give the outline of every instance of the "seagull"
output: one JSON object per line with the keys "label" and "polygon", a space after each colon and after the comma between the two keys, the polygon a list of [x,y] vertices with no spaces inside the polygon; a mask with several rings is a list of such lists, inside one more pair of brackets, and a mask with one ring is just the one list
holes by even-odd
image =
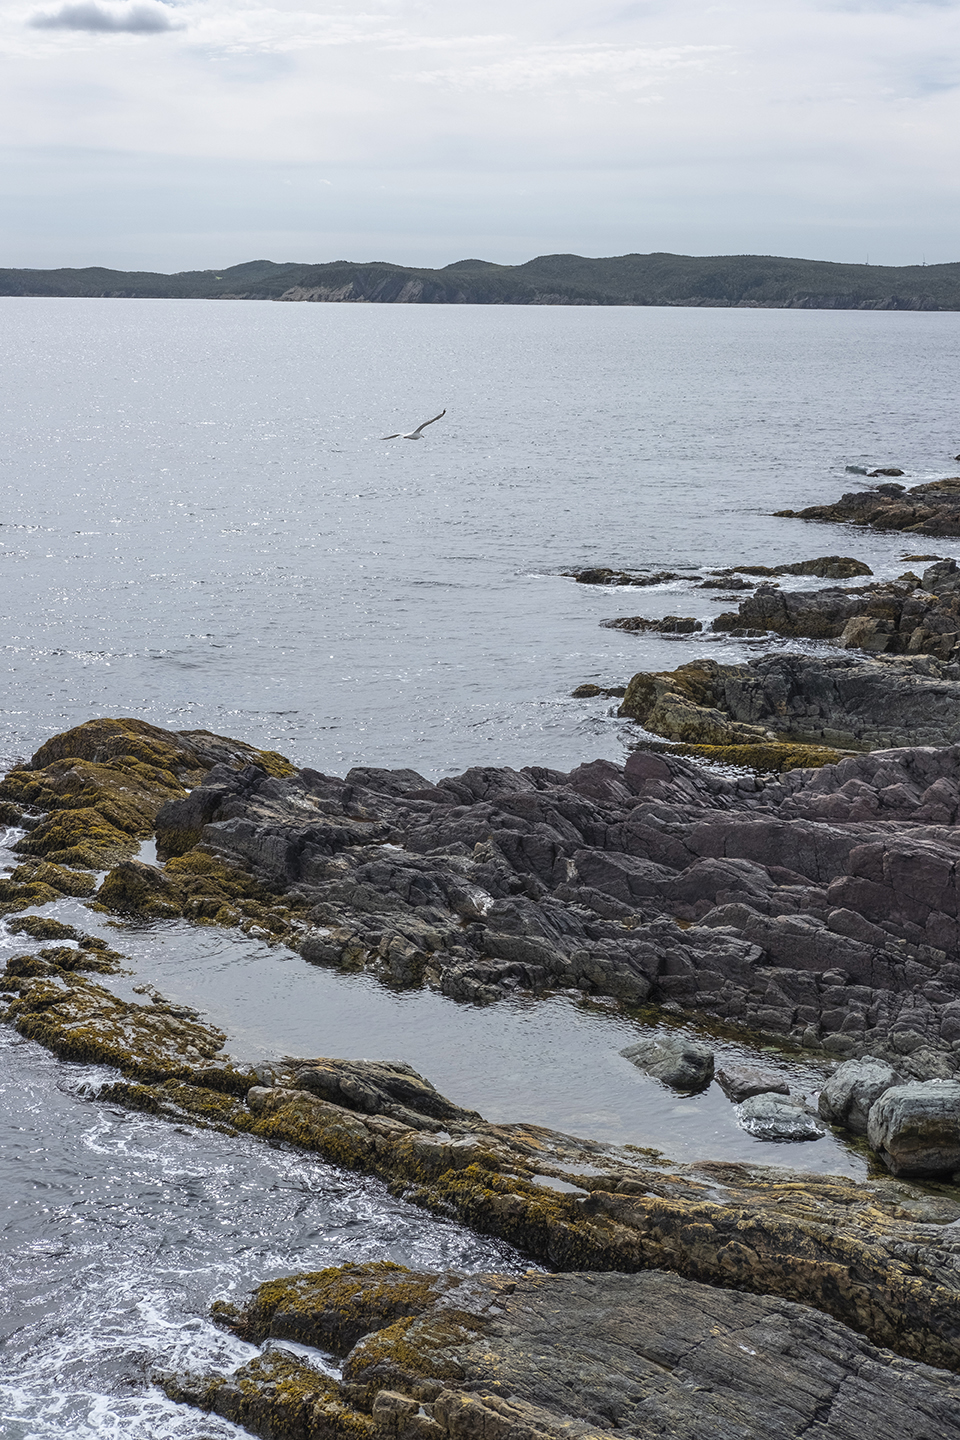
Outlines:
{"label": "seagull", "polygon": [[395,438],[403,438],[409,440],[420,440],[422,437],[422,431],[429,425],[434,423],[445,415],[445,408],[440,414],[427,421],[424,422],[411,432],[408,433],[400,432],[384,437],[379,437],[383,440],[387,440]]}

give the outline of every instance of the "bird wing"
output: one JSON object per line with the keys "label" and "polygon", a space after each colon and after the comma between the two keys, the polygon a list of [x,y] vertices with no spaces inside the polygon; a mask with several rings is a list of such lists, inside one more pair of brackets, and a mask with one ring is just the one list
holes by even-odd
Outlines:
{"label": "bird wing", "polygon": [[445,409],[436,416],[429,420],[424,422],[411,433],[418,436],[422,430],[444,416],[446,412]]}
{"label": "bird wing", "polygon": [[400,432],[384,437],[380,437],[381,440],[388,440],[394,438],[401,438]]}

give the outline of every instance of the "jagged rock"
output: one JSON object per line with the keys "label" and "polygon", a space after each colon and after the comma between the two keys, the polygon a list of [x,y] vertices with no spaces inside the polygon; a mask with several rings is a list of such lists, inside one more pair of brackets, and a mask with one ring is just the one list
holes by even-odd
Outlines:
{"label": "jagged rock", "polygon": [[835,556],[827,556],[805,561],[774,566],[772,574],[798,576],[806,575],[822,578],[839,579],[873,575],[872,569],[865,563],[851,557]]}
{"label": "jagged rock", "polygon": [[667,1035],[641,1041],[622,1050],[620,1054],[647,1073],[676,1089],[689,1092],[701,1090],[712,1081],[714,1073],[714,1054],[707,1046],[682,1035]]}
{"label": "jagged rock", "polygon": [[833,641],[842,649],[859,648],[873,653],[928,654],[947,661],[956,659],[960,624],[960,572],[952,559],[930,566],[922,578],[909,571],[894,581],[859,587],[790,592],[765,583],[740,604],[738,611],[718,615],[711,624],[712,631],[741,634],[748,630]]}
{"label": "jagged rock", "polygon": [[634,572],[616,571],[608,567],[595,567],[575,573],[573,578],[580,584],[643,587],[653,586],[684,578],[673,572],[638,573]]}
{"label": "jagged rock", "polygon": [[777,1094],[785,1096],[790,1094],[789,1084],[781,1073],[748,1065],[727,1064],[717,1072],[716,1079],[722,1090],[732,1102],[739,1103],[754,1096],[766,1094]]}
{"label": "jagged rock", "polygon": [[815,1118],[806,1112],[800,1105],[770,1093],[754,1094],[737,1106],[737,1119],[742,1128],[755,1137],[767,1141],[794,1142],[822,1139],[826,1131]]}
{"label": "jagged rock", "polygon": [[911,1176],[948,1174],[960,1170],[960,1082],[932,1082],[902,1084],[886,1089],[869,1110],[867,1140],[893,1174]]}
{"label": "jagged rock", "polygon": [[682,617],[674,615],[669,615],[660,619],[652,619],[641,616],[612,618],[601,622],[601,628],[613,628],[631,632],[655,632],[667,634],[690,634],[702,631],[703,627],[702,622],[693,617]]}
{"label": "jagged rock", "polygon": [[818,1101],[819,1115],[832,1124],[841,1126],[857,1134],[866,1135],[868,1125],[868,1115],[873,1104],[888,1089],[902,1084],[902,1077],[890,1064],[867,1055],[855,1060],[847,1061],[840,1065],[824,1086]]}
{"label": "jagged rock", "polygon": [[[266,938],[283,937],[313,963],[372,973],[391,985],[427,985],[464,1002],[488,1004],[515,992],[572,988],[632,1005],[670,1006],[673,1014],[705,1015],[759,1034],[781,1036],[839,1060],[872,1054],[911,1079],[949,1078],[960,1070],[960,912],[954,828],[960,809],[960,746],[920,746],[767,777],[718,775],[673,755],[636,751],[623,767],[599,760],[570,771],[481,767],[431,784],[416,772],[358,768],[342,780],[307,769],[273,776],[261,765],[214,765],[189,796],[166,803],[158,814],[159,838],[200,840],[159,867],[119,866],[100,894],[125,906],[175,905],[196,922],[238,925]],[[885,671],[881,663],[775,655],[743,668],[699,662],[663,679],[683,687],[689,705],[712,699],[753,717],[763,705],[813,724],[808,696],[819,694],[825,722],[842,703],[875,721],[881,704],[924,739],[921,717],[958,711],[950,686],[931,677],[927,656],[920,674]],[[58,891],[14,886],[7,909],[56,898]]]}

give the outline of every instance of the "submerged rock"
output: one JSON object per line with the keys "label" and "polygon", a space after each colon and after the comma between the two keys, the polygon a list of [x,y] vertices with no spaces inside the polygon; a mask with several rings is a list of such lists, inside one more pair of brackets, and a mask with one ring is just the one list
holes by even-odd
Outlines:
{"label": "submerged rock", "polygon": [[854,1133],[863,1135],[867,1133],[869,1112],[874,1103],[887,1090],[902,1083],[902,1077],[890,1064],[866,1054],[859,1059],[848,1061],[840,1065],[824,1086],[818,1101],[819,1115],[830,1123],[846,1128]]}
{"label": "submerged rock", "polygon": [[641,616],[611,618],[600,623],[603,628],[612,628],[632,632],[654,632],[666,634],[689,634],[701,632],[703,628],[702,622],[694,617],[685,617],[669,615],[660,619],[653,619]]}
{"label": "submerged rock", "polygon": [[875,1102],[868,1114],[867,1136],[870,1144],[893,1174],[906,1176],[941,1175],[960,1171],[960,1082],[909,1083],[888,1088]]}
{"label": "submerged rock", "polygon": [[643,1040],[621,1050],[620,1054],[639,1068],[675,1089],[692,1092],[705,1088],[713,1080],[715,1059],[713,1051],[703,1044],[682,1035],[668,1035]]}
{"label": "submerged rock", "polygon": [[643,573],[622,571],[616,571],[608,567],[594,567],[575,573],[573,577],[579,584],[639,587],[655,586],[686,577],[673,572],[664,571]]}

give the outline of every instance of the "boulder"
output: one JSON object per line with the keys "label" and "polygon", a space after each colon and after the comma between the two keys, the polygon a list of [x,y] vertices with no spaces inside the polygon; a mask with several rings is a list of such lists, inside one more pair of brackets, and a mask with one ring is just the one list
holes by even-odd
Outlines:
{"label": "boulder", "polygon": [[867,1127],[868,1142],[891,1172],[899,1176],[928,1176],[948,1174],[960,1170],[960,1082],[935,1080],[905,1084],[886,1089],[870,1109]]}
{"label": "boulder", "polygon": [[711,1083],[714,1073],[714,1054],[708,1047],[683,1035],[669,1035],[644,1040],[621,1050],[620,1054],[650,1075],[675,1089],[687,1092],[699,1091]]}
{"label": "boulder", "polygon": [[794,1102],[777,1095],[766,1093],[754,1095],[737,1106],[737,1119],[741,1127],[756,1138],[767,1141],[788,1142],[810,1141],[822,1138],[826,1132],[816,1119]]}
{"label": "boulder", "polygon": [[819,1115],[830,1123],[863,1135],[867,1133],[868,1115],[874,1103],[889,1089],[902,1084],[902,1077],[889,1063],[866,1054],[859,1059],[843,1062],[829,1079],[821,1092],[818,1103]]}
{"label": "boulder", "polygon": [[175,883],[162,869],[131,858],[114,867],[105,878],[96,896],[100,904],[114,911],[151,915],[157,917],[173,917],[181,914],[180,897]]}
{"label": "boulder", "polygon": [[721,1088],[731,1101],[739,1103],[757,1095],[772,1094],[788,1096],[790,1092],[788,1083],[782,1075],[774,1071],[748,1065],[728,1065],[717,1072],[716,1078]]}
{"label": "boulder", "polygon": [[778,565],[772,568],[775,575],[812,576],[820,578],[841,579],[862,576],[872,576],[873,572],[867,564],[851,557],[837,556],[825,556],[806,561]]}

